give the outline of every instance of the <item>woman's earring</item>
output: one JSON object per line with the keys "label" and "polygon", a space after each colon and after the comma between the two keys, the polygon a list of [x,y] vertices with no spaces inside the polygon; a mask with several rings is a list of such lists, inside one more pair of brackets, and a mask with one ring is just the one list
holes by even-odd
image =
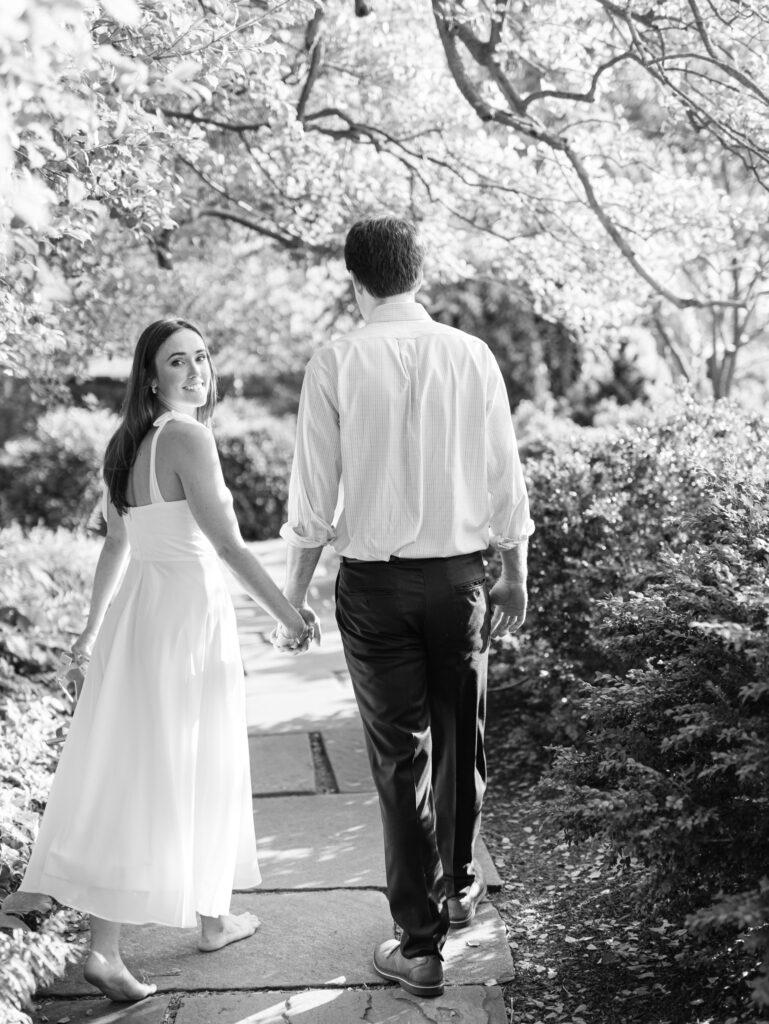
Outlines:
{"label": "woman's earring", "polygon": [[153,384],[152,386],[151,384],[151,390],[153,394],[157,394],[157,389],[158,391],[157,384]]}

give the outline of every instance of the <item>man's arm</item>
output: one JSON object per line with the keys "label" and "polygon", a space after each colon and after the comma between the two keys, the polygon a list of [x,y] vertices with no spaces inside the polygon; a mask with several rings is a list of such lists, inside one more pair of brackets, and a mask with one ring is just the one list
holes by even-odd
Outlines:
{"label": "man's arm", "polygon": [[521,628],[525,620],[527,608],[527,557],[528,541],[523,541],[514,547],[500,550],[502,565],[502,574],[490,591],[490,599],[494,608],[491,624],[491,636],[502,636],[509,632],[514,632]]}
{"label": "man's arm", "polygon": [[309,548],[288,547],[287,554],[286,579],[284,593],[288,601],[300,610],[307,607],[307,593],[323,549],[324,548],[321,546]]}
{"label": "man's arm", "polygon": [[320,623],[315,613],[307,603],[307,593],[323,549],[322,547],[305,548],[289,547],[287,553],[286,578],[284,593],[288,601],[298,609],[305,621],[312,624],[314,628],[314,639],[320,645],[321,630]]}
{"label": "man's arm", "polygon": [[517,447],[507,394],[501,372],[493,356],[489,353],[489,398],[487,408],[487,438],[489,458],[488,469],[491,532],[493,541],[500,553],[502,564],[502,575],[489,593],[494,608],[491,627],[493,636],[501,636],[521,628],[525,619],[527,608],[527,565],[528,537],[535,528],[529,516],[528,497]]}
{"label": "man's arm", "polygon": [[[299,612],[307,624],[313,627],[312,640],[319,645],[321,644],[322,629],[317,615],[307,602],[307,592],[319,560],[323,547],[302,548],[289,546],[287,550],[286,581],[284,587],[284,596]],[[292,650],[290,643],[283,641],[282,631],[279,627],[274,633],[272,640],[275,647],[282,650]],[[307,645],[301,650],[307,650]]]}
{"label": "man's arm", "polygon": [[308,365],[303,384],[297,421],[297,435],[289,489],[288,520],[281,529],[281,536],[287,541],[287,560],[284,593],[287,599],[315,629],[315,641],[320,643],[321,630],[317,617],[307,603],[307,593],[324,546],[334,539],[333,519],[338,493],[341,470],[341,450],[335,391],[331,375],[316,354]]}

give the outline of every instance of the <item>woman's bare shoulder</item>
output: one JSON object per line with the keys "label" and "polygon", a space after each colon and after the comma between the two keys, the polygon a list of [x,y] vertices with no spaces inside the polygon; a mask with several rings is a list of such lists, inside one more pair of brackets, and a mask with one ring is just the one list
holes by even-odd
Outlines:
{"label": "woman's bare shoulder", "polygon": [[168,422],[157,441],[168,451],[177,453],[183,457],[187,455],[198,455],[209,452],[216,447],[211,430],[204,424],[187,419],[175,419]]}
{"label": "woman's bare shoulder", "polygon": [[209,427],[198,421],[186,417],[183,419],[170,419],[164,428],[161,436],[167,436],[171,438],[194,438],[207,439],[212,437],[212,433]]}

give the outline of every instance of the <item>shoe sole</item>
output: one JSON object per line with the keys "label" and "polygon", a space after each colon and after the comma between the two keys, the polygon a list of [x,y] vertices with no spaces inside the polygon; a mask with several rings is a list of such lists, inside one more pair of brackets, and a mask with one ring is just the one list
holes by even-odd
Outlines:
{"label": "shoe sole", "polygon": [[476,916],[478,907],[485,898],[487,894],[487,888],[485,885],[475,904],[467,916],[460,919],[450,920],[450,928],[458,930],[469,926]]}
{"label": "shoe sole", "polygon": [[395,974],[389,974],[379,967],[374,959],[373,964],[374,970],[384,979],[398,983],[405,991],[417,997],[437,997],[443,995],[444,991],[444,984],[433,986],[421,986],[414,984]]}

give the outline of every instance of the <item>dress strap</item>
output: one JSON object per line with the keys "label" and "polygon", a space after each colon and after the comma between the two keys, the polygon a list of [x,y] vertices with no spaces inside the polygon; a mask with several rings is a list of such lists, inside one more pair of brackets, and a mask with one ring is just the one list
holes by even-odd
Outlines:
{"label": "dress strap", "polygon": [[164,499],[161,492],[157,481],[156,470],[156,451],[158,439],[163,428],[169,420],[173,418],[173,413],[167,412],[154,421],[154,425],[157,429],[151,441],[149,481],[150,499],[151,503],[163,503]]}
{"label": "dress strap", "polygon": [[153,424],[157,429],[151,441],[149,485],[151,503],[161,503],[165,502],[159,487],[156,474],[156,450],[158,438],[164,426],[171,420],[186,420],[194,423],[198,422],[195,418],[185,413],[179,412],[173,409],[169,409],[156,419]]}

